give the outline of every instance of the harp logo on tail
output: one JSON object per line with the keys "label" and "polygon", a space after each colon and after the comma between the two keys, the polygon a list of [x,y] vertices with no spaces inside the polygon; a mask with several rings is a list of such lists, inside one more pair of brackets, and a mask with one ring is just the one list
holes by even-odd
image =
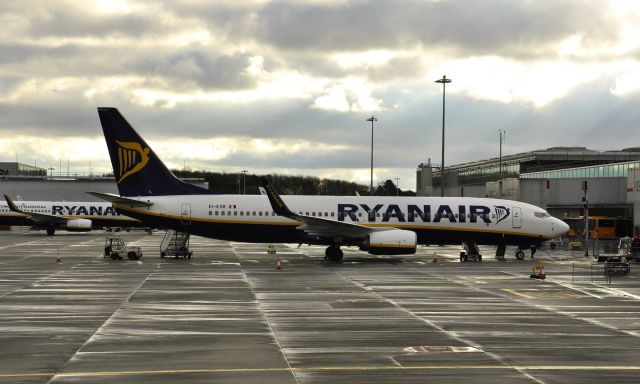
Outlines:
{"label": "harp logo on tail", "polygon": [[495,211],[496,217],[497,218],[496,225],[505,219],[510,215],[510,209],[506,207],[502,206],[493,206],[495,207]]}
{"label": "harp logo on tail", "polygon": [[150,149],[147,147],[143,148],[138,142],[124,142],[116,140],[118,147],[118,156],[119,176],[117,183],[121,183],[126,178],[142,170],[147,164],[149,160],[149,155]]}

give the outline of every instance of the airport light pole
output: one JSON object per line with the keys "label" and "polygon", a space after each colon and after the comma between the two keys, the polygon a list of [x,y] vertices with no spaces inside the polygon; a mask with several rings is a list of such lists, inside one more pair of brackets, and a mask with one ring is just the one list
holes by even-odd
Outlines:
{"label": "airport light pole", "polygon": [[396,190],[396,194],[398,197],[399,193],[399,182],[400,178],[398,177],[393,178],[396,180],[396,185],[395,183]]}
{"label": "airport light pole", "polygon": [[373,132],[374,122],[378,120],[372,115],[369,119],[365,120],[371,122],[371,156],[370,185],[370,194],[372,197],[373,193]]}
{"label": "airport light pole", "polygon": [[243,194],[246,194],[246,178],[245,178],[248,171],[246,170],[242,170],[241,172],[243,175]]}
{"label": "airport light pole", "polygon": [[502,147],[503,141],[506,136],[506,132],[502,130],[499,130],[500,138],[499,137],[500,142],[499,149],[499,182],[498,187],[499,185],[498,197],[502,199],[503,191],[503,183],[502,162]]}
{"label": "airport light pole", "polygon": [[441,197],[444,197],[445,179],[444,163],[445,141],[445,89],[447,83],[451,83],[451,79],[446,78],[446,75],[443,75],[442,79],[435,80],[436,83],[441,83],[443,86],[443,99],[442,108],[443,106],[442,115],[442,144],[441,165]]}

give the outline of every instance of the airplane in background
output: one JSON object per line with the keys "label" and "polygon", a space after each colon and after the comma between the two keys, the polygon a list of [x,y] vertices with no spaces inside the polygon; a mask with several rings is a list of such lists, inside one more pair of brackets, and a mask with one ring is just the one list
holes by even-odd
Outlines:
{"label": "airplane in background", "polygon": [[6,203],[0,203],[0,225],[27,226],[38,229],[46,229],[48,235],[54,235],[56,229],[66,230],[72,232],[87,232],[93,229],[131,227],[138,227],[142,225],[139,220],[122,215],[113,208],[110,203],[96,202],[64,202],[42,201],[20,201],[14,202],[9,196],[5,194]]}
{"label": "airplane in background", "polygon": [[507,245],[517,245],[516,258],[523,259],[525,250],[566,233],[569,227],[539,207],[517,201],[482,198],[432,197],[336,196],[280,196],[268,181],[262,181],[266,195],[227,195],[213,194],[205,189],[182,182],[173,175],[116,108],[99,107],[98,112],[117,182],[119,195],[94,192],[88,193],[111,202],[117,211],[155,227],[163,227],[206,237],[232,241],[268,243],[272,242],[326,245],[325,257],[336,262],[343,258],[342,246],[355,246],[371,254],[384,255],[414,254],[418,244],[465,244],[465,249],[472,249],[479,244],[497,245],[497,254],[504,254]]}

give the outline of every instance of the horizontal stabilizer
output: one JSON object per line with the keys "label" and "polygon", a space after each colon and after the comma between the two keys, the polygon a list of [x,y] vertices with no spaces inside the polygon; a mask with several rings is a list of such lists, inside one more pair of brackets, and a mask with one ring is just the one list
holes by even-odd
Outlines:
{"label": "horizontal stabilizer", "polygon": [[112,203],[117,204],[125,205],[133,207],[148,207],[154,204],[152,202],[123,197],[117,195],[109,193],[105,193],[89,191],[85,192],[91,195]]}

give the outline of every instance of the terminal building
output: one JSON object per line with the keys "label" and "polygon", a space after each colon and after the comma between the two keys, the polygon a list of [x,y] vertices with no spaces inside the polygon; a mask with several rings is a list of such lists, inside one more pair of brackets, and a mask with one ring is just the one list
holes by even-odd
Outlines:
{"label": "terminal building", "polygon": [[[536,205],[546,209],[552,215],[561,219],[578,218],[584,214],[585,196],[588,203],[588,215],[616,218],[616,232],[618,236],[640,235],[640,147],[613,151],[598,151],[580,147],[556,147],[543,150],[539,150],[496,158],[448,166],[444,170],[444,196],[490,197],[516,200]],[[418,165],[416,191],[418,196],[441,196],[442,174],[440,167],[434,167],[429,163]]]}
{"label": "terminal building", "polygon": [[[86,192],[90,191],[119,194],[113,174],[95,174],[90,172],[80,173],[68,172],[48,173],[47,169],[15,162],[0,162],[0,194],[6,194],[15,199],[21,199],[25,201],[76,201],[81,202],[102,201]],[[208,189],[208,182],[199,178],[182,178],[183,181]]]}

